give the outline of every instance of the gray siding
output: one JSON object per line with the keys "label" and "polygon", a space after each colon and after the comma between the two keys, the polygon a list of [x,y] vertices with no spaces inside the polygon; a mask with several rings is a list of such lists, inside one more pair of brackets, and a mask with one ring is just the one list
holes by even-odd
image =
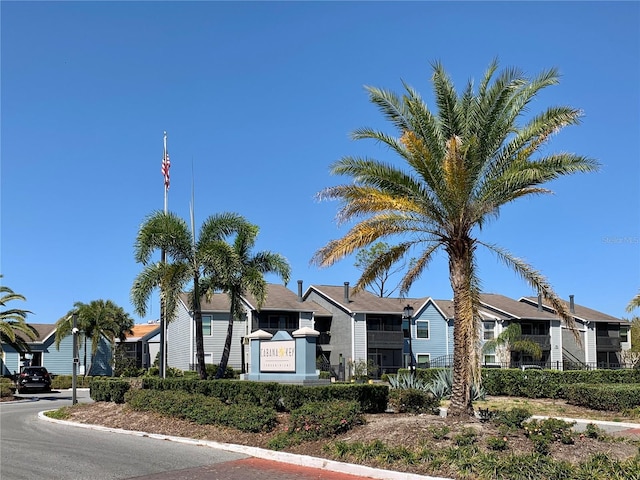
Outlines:
{"label": "gray siding", "polygon": [[366,315],[358,312],[353,319],[353,329],[354,347],[352,357],[355,362],[362,360],[366,362],[368,358],[367,351],[367,336]]}
{"label": "gray siding", "polygon": [[[212,325],[212,335],[205,337],[204,344],[204,351],[212,355],[212,363],[218,364],[220,361],[227,335],[230,313],[206,313],[213,316]],[[241,352],[241,338],[246,335],[247,321],[246,320],[233,322],[233,329],[231,347],[228,365],[237,370],[241,369],[242,365]]]}
{"label": "gray siding", "polygon": [[314,328],[313,316],[312,312],[301,312],[300,315],[299,328],[307,327],[312,328]]}
{"label": "gray siding", "polygon": [[339,364],[340,355],[342,355],[346,363],[352,356],[353,349],[352,344],[352,329],[351,325],[352,321],[350,315],[342,309],[327,300],[316,292],[311,290],[306,298],[308,300],[313,301],[324,308],[332,314],[331,331],[330,344],[329,342],[330,352],[330,363],[335,366]]}
{"label": "gray siding", "polygon": [[[191,351],[193,343],[193,329],[192,327],[193,321],[186,308],[182,303],[178,303],[178,308],[177,317],[167,325],[167,366],[183,370],[188,370],[192,361],[192,355]],[[156,359],[151,359],[152,362]]]}

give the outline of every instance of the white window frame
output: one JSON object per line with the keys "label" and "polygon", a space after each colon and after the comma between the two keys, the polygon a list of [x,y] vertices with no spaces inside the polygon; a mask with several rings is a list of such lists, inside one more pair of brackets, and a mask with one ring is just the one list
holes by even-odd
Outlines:
{"label": "white window frame", "polygon": [[[202,320],[203,336],[212,336],[213,334],[213,315],[205,314],[202,315]],[[205,318],[209,318],[209,334],[205,333]]]}
{"label": "white window frame", "polygon": [[[416,367],[421,369],[420,365],[425,363],[430,364],[430,353],[419,353],[421,354],[416,354]],[[426,358],[426,363],[425,360],[421,361],[421,357],[423,360],[425,356]]]}
{"label": "white window frame", "polygon": [[[491,320],[486,320],[482,322],[483,328],[483,340],[488,341],[488,340],[492,340],[496,338],[495,331],[496,326],[496,322]],[[492,324],[493,328],[486,328],[487,324]],[[490,331],[491,337],[488,338],[487,335]]]}
{"label": "white window frame", "polygon": [[[415,337],[416,339],[429,340],[430,338],[430,324],[429,320],[416,320],[415,323]],[[420,337],[419,334],[420,328],[419,330],[418,326],[421,322],[422,323],[426,324],[426,330],[427,336],[425,337]]]}

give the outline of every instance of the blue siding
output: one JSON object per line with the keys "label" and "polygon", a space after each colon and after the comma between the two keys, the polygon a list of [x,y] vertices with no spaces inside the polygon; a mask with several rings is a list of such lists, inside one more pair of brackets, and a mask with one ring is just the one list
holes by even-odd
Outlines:
{"label": "blue siding", "polygon": [[[55,335],[51,335],[42,343],[31,344],[31,351],[34,353],[41,352],[42,358],[41,365],[47,368],[47,370],[53,374],[60,375],[71,375],[73,370],[73,353],[72,334],[65,337],[60,343],[59,350],[55,345]],[[91,375],[112,375],[112,352],[110,343],[106,338],[102,338],[99,344],[97,354],[94,360],[94,366]],[[5,370],[12,374],[15,371],[19,371],[20,364],[19,359],[19,353],[9,346],[3,345],[5,352],[5,365],[3,368],[3,375]],[[81,365],[84,363],[84,341],[82,335],[80,335],[79,342],[79,357]],[[88,338],[87,343],[87,352],[86,356],[87,360],[87,375],[91,366],[91,342]],[[82,373],[79,368],[78,373]]]}
{"label": "blue siding", "polygon": [[[433,304],[434,303],[428,302],[425,308],[419,312],[414,317],[411,328],[412,334],[412,346],[414,355],[423,354],[429,354],[431,360],[448,354],[447,349],[447,336],[451,334],[447,321]],[[417,338],[416,321],[429,320],[429,339],[421,339]],[[409,352],[408,340],[405,340],[405,353]]]}

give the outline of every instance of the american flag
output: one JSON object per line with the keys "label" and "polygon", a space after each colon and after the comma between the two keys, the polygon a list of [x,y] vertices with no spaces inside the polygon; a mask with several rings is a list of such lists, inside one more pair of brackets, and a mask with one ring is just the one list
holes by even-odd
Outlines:
{"label": "american flag", "polygon": [[168,189],[170,184],[170,176],[169,172],[170,168],[170,161],[168,152],[165,152],[163,157],[161,171],[164,177],[164,184],[166,189]]}

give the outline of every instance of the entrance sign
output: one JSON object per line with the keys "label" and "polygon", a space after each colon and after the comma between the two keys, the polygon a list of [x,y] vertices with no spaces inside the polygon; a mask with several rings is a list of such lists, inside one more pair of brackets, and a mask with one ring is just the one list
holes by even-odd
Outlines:
{"label": "entrance sign", "polygon": [[287,341],[264,341],[260,343],[260,372],[296,372],[296,349],[295,340],[289,340]]}

